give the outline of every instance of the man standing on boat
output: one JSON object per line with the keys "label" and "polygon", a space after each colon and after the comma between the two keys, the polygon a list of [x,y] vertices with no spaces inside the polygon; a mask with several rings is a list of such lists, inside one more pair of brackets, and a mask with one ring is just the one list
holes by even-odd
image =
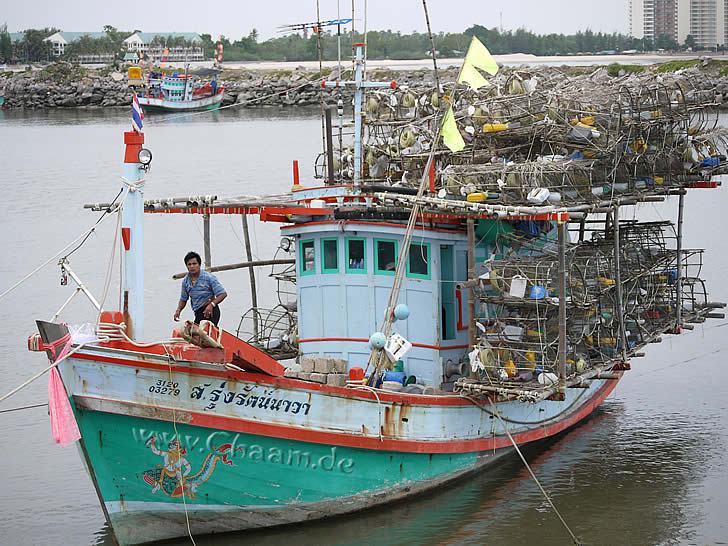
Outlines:
{"label": "man standing on boat", "polygon": [[201,256],[195,252],[188,252],[185,256],[184,260],[188,273],[184,278],[182,283],[180,300],[174,315],[174,320],[178,321],[182,310],[186,305],[188,299],[190,299],[192,308],[195,313],[195,323],[199,324],[201,320],[209,320],[217,326],[220,318],[219,304],[228,296],[225,290],[215,276],[201,269]]}

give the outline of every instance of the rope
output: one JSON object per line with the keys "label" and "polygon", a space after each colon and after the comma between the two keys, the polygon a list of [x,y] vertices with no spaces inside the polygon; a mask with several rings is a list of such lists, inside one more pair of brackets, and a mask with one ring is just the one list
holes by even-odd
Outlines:
{"label": "rope", "polygon": [[378,432],[380,442],[383,440],[382,433],[382,420],[381,401],[378,393],[376,388],[364,385],[355,387],[358,389],[362,389],[373,393],[378,403],[379,423]]}
{"label": "rope", "polygon": [[124,177],[121,177],[121,180],[124,185],[128,189],[130,193],[144,189],[146,180],[143,178],[139,180],[133,181],[128,180]]}
{"label": "rope", "polygon": [[115,323],[98,322],[97,333],[99,337],[99,341],[107,342],[108,341],[125,341],[137,347],[143,348],[161,345],[166,348],[166,344],[172,344],[187,343],[183,338],[171,338],[166,340],[143,343],[138,342],[130,338],[126,333],[127,324],[123,322],[119,324]]}
{"label": "rope", "polygon": [[1,299],[34,275],[44,267],[54,260],[65,251],[80,240],[94,232],[98,226],[106,216],[106,211],[96,223],[77,237],[28,274],[0,294],[0,299]]}
{"label": "rope", "polygon": [[117,212],[117,223],[114,235],[106,276],[100,304],[102,310],[106,301],[111,284],[111,280],[119,236],[121,229],[122,217],[121,208],[119,208]]}
{"label": "rope", "polygon": [[48,406],[48,402],[44,403],[43,403],[31,405],[12,408],[7,409],[3,410],[0,410],[0,414],[29,409]]}
{"label": "rope", "polygon": [[70,351],[65,355],[40,372],[36,374],[24,382],[20,385],[1,397],[0,398],[0,402],[2,402],[28,385],[49,371],[53,368],[58,366],[60,363],[79,350],[86,344],[82,343],[75,348]]}
{"label": "rope", "polygon": [[496,408],[492,400],[490,400],[490,403],[493,408],[493,413],[500,421],[508,437],[515,449],[524,465],[537,485],[547,501],[571,537],[574,544],[579,545],[583,544],[572,531],[554,504],[550,497],[541,484],[523,455],[519,447],[511,435],[505,422]]}
{"label": "rope", "polygon": [[[182,487],[182,496],[185,515],[187,532],[193,546],[197,545],[192,535],[186,499],[186,495],[184,483],[184,477],[180,475],[180,480]],[[168,358],[168,373],[169,381],[173,382],[172,369],[172,363],[175,359],[170,353],[165,343],[163,346]],[[176,409],[173,403],[171,406],[172,412],[172,418],[173,428],[176,438],[178,442],[180,438],[177,428]]]}
{"label": "rope", "polygon": [[[540,425],[557,419],[562,415],[567,412],[585,395],[587,391],[583,389],[574,399],[572,403],[557,414],[550,417],[534,421],[523,421],[505,417],[501,417],[501,419],[511,424],[524,425]],[[469,400],[483,411],[492,416],[497,416],[477,401],[477,399],[467,395],[461,394],[462,397]]]}

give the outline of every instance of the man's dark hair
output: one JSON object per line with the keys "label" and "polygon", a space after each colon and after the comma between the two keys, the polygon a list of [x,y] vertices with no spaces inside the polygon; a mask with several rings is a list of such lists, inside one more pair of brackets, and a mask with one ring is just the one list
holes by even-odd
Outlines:
{"label": "man's dark hair", "polygon": [[201,258],[199,254],[193,251],[190,251],[185,255],[184,260],[185,265],[186,265],[188,261],[194,258],[197,260],[198,264],[202,265],[202,261]]}

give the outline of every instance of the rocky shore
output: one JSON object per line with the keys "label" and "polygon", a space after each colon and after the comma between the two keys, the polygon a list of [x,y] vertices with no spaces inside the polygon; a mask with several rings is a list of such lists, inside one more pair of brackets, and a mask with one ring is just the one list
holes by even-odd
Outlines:
{"label": "rocky shore", "polygon": [[[125,73],[109,68],[94,70],[63,63],[57,63],[40,70],[11,73],[0,73],[0,93],[5,99],[4,107],[34,109],[42,108],[99,107],[127,106],[131,102],[133,90],[129,88]],[[218,76],[218,81],[225,85],[226,92],[223,104],[239,104],[243,106],[302,106],[318,104],[322,74],[317,71],[299,67],[289,70],[226,70]],[[434,86],[434,78],[430,70],[393,71],[378,70],[370,73],[370,78],[385,81],[393,79],[414,87]],[[335,93],[327,91],[327,102],[335,102]],[[211,77],[202,70],[199,77],[205,81]],[[346,90],[343,97],[348,100],[353,91]],[[322,77],[330,77],[330,71],[325,71]],[[452,79],[456,74],[455,69],[450,69]],[[344,78],[350,78],[352,74],[344,74]]]}
{"label": "rocky shore", "polygon": [[[90,69],[67,63],[55,63],[40,70],[0,73],[0,96],[4,96],[4,108],[12,109],[69,108],[99,108],[129,106],[134,91],[128,86],[125,71],[111,67]],[[323,73],[300,66],[286,70],[240,69],[226,69],[218,77],[218,81],[225,85],[224,105],[238,104],[242,107],[271,106],[305,106],[319,104],[321,78],[332,78],[328,68]],[[368,79],[375,81],[396,81],[411,88],[433,88],[435,83],[434,74],[431,69],[397,70],[379,68],[368,72]],[[724,80],[719,87],[724,96],[728,95],[728,72],[723,62],[701,60],[689,65]],[[638,71],[653,70],[659,65],[648,67],[635,65],[611,66],[607,68],[616,76]],[[581,73],[593,71],[593,67],[538,68],[533,71],[555,70]],[[459,69],[451,67],[440,71],[440,81],[454,81]],[[332,104],[336,102],[336,91],[326,91],[325,102]],[[203,70],[197,73],[203,81],[210,79],[211,72]],[[349,88],[343,92],[344,101],[348,101],[354,92]],[[352,79],[351,71],[342,74],[344,79]]]}

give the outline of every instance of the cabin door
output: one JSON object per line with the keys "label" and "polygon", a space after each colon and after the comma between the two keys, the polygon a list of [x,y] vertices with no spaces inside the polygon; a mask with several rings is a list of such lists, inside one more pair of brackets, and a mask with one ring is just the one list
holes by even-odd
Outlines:
{"label": "cabin door", "polygon": [[441,304],[440,319],[440,329],[442,340],[448,340],[455,339],[456,335],[456,323],[457,321],[456,306],[454,264],[454,250],[452,245],[440,245],[440,300]]}

